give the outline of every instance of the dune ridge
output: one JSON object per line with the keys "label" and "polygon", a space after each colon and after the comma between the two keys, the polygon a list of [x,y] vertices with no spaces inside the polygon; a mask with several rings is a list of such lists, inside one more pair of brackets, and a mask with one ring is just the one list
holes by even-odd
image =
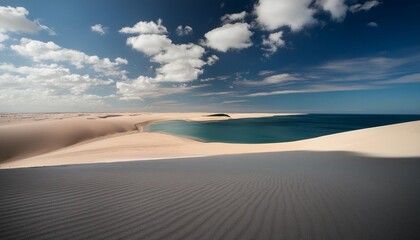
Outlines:
{"label": "dune ridge", "polygon": [[[116,114],[85,115],[67,119],[57,120],[46,120],[15,124],[0,125],[0,168],[7,168],[62,165],[89,163],[156,159],[250,153],[296,151],[345,151],[372,156],[391,157],[413,157],[420,156],[420,148],[418,144],[420,140],[420,121],[404,123],[340,133],[321,137],[293,142],[265,144],[247,144],[205,143],[186,138],[159,133],[146,132],[146,125],[156,121],[173,120],[208,121],[207,113],[150,113],[148,114],[117,114],[123,116],[115,116]],[[264,117],[280,114],[228,114],[233,118]],[[219,120],[227,119],[226,116]]]}
{"label": "dune ridge", "polygon": [[[153,113],[135,114],[127,113],[123,114],[105,113],[86,114],[20,114],[1,115],[0,128],[0,162],[9,161],[30,157],[50,152],[59,149],[90,140],[119,133],[128,133],[136,131],[144,132],[146,125],[156,121],[182,119],[182,120],[203,121],[208,121],[207,113]],[[233,114],[233,118],[260,117],[279,115],[283,114],[269,114]],[[216,117],[212,120],[223,120],[228,119],[223,117]]]}

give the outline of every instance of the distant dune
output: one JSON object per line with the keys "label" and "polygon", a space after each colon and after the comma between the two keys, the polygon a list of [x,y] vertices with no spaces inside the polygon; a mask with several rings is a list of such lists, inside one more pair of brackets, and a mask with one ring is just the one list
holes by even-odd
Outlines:
{"label": "distant dune", "polygon": [[341,240],[388,239],[417,239],[420,234],[420,183],[419,179],[420,159],[370,158],[335,152],[287,152],[180,159],[55,167],[0,170],[0,239],[199,239],[239,239],[243,240],[268,239],[337,239]]}

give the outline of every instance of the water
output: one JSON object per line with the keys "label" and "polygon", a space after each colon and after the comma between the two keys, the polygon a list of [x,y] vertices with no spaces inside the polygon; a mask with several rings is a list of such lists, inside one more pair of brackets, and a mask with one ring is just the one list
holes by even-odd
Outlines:
{"label": "water", "polygon": [[274,117],[262,118],[235,119],[231,120],[206,122],[182,121],[170,121],[153,124],[149,127],[149,131],[166,133],[198,139],[207,142],[248,143],[269,143],[295,141],[348,131],[391,124],[420,120],[420,115],[349,115],[327,114],[311,114],[307,115],[281,116]]}

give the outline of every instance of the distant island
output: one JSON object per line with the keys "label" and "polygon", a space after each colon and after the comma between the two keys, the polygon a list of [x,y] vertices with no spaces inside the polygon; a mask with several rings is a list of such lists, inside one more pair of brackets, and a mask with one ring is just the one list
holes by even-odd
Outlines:
{"label": "distant island", "polygon": [[227,114],[223,113],[216,113],[218,114],[213,114],[207,115],[205,116],[212,117],[231,117]]}

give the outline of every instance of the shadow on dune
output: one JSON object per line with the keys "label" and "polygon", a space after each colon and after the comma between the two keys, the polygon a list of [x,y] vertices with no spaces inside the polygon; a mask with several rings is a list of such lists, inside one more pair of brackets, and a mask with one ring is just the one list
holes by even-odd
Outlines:
{"label": "shadow on dune", "polygon": [[420,235],[420,158],[370,158],[342,152],[286,152],[280,153],[249,154],[198,158],[83,165],[5,170],[0,170],[0,238],[85,239],[107,239],[120,238],[143,239],[414,239]]}

